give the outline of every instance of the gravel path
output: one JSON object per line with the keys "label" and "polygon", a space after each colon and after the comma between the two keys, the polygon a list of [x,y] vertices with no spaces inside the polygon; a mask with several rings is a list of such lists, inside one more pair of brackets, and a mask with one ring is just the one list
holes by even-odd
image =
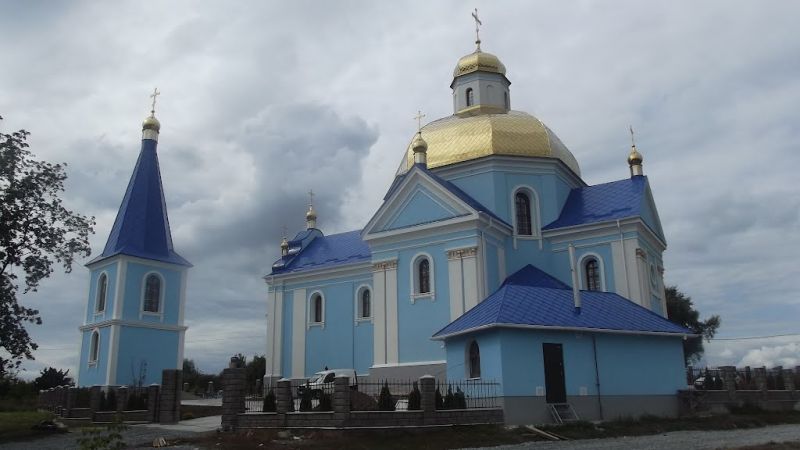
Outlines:
{"label": "gravel path", "polygon": [[516,445],[493,447],[489,447],[493,450],[527,450],[531,449],[562,450],[610,450],[615,449],[638,450],[669,450],[673,449],[688,450],[706,450],[726,448],[731,448],[775,442],[800,441],[800,425],[796,424],[749,429],[726,431],[685,431],[673,432],[657,435],[631,437],[553,442],[534,442]]}

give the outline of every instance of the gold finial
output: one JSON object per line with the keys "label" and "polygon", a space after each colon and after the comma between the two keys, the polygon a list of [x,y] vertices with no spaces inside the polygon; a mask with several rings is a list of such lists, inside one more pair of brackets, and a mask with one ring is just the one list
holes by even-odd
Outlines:
{"label": "gold finial", "polygon": [[478,15],[478,11],[476,7],[472,13],[472,16],[475,22],[476,30],[475,28],[476,34],[476,40],[475,42],[477,47],[477,51],[481,51],[480,46],[481,41],[479,35],[479,26],[483,24],[482,23],[479,18]]}
{"label": "gold finial", "polygon": [[642,166],[643,158],[636,148],[634,131],[632,127],[633,126],[629,126],[631,137],[631,150],[628,156],[627,160],[630,167],[631,176],[638,176],[643,175],[643,171]]}
{"label": "gold finial", "polygon": [[312,189],[308,193],[310,198],[309,202],[309,206],[308,210],[306,214],[307,229],[316,228],[316,223],[317,215],[313,207],[313,201],[314,193]]}
{"label": "gold finial", "polygon": [[280,245],[282,257],[288,255],[288,251],[289,245],[287,235],[287,228],[285,225],[282,227],[283,231],[283,235],[282,240]]}
{"label": "gold finial", "polygon": [[153,92],[150,96],[153,100],[152,99],[151,110],[151,117],[154,117],[155,108],[157,97],[157,96],[161,94],[156,87]]}
{"label": "gold finial", "polygon": [[417,115],[413,117],[418,123],[418,132],[421,132],[421,122],[422,118],[426,117],[426,115],[421,113],[421,109],[420,111],[419,109]]}

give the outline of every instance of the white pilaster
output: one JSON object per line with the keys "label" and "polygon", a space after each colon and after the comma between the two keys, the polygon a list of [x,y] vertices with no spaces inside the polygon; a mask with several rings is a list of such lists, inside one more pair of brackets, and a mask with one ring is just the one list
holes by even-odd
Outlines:
{"label": "white pilaster", "polygon": [[398,318],[397,285],[397,262],[386,269],[386,285],[385,289],[386,295],[386,339],[387,343],[386,347],[387,351],[386,359],[388,364],[395,364],[399,362],[399,341]]}
{"label": "white pilaster", "polygon": [[282,343],[282,324],[283,320],[282,315],[283,297],[283,293],[282,289],[274,288],[272,293],[268,295],[267,302],[267,331],[266,368],[268,376],[280,376],[282,371],[281,357]]}
{"label": "white pilaster", "polygon": [[612,262],[614,270],[614,284],[617,294],[626,298],[630,298],[628,284],[628,277],[623,245],[622,241],[615,241],[611,243]]}
{"label": "white pilaster", "polygon": [[124,286],[126,279],[127,266],[128,264],[127,260],[123,256],[118,262],[114,303],[113,314],[112,319],[121,319],[123,310],[124,300]]}
{"label": "white pilaster", "polygon": [[306,289],[295,289],[293,295],[292,328],[292,372],[291,376],[296,379],[305,378],[305,360],[306,316]]}
{"label": "white pilaster", "polygon": [[108,352],[107,361],[108,361],[105,385],[112,385],[116,384],[117,366],[117,359],[119,343],[119,335],[121,330],[119,325],[111,325],[109,332]]}
{"label": "white pilaster", "polygon": [[373,364],[386,364],[386,313],[385,270],[379,264],[373,265]]}
{"label": "white pilaster", "polygon": [[449,281],[450,303],[450,320],[452,321],[461,316],[464,312],[465,305],[464,301],[463,288],[462,260],[457,257],[451,257],[452,252],[448,252],[448,269]]}
{"label": "white pilaster", "polygon": [[479,273],[479,265],[480,261],[477,248],[463,249],[462,257],[464,289],[465,312],[477,305],[483,291],[483,278]]}
{"label": "white pilaster", "polygon": [[481,294],[483,278],[479,274],[480,272],[479,267],[480,261],[477,247],[450,250],[447,253],[448,259],[451,321],[455,319],[473,307],[477,305]]}

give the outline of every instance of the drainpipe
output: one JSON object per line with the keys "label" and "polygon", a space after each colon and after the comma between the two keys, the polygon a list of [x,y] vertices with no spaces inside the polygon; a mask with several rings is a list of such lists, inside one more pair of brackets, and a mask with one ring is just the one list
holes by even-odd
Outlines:
{"label": "drainpipe", "polygon": [[601,394],[601,388],[599,374],[597,353],[596,346],[596,336],[593,332],[592,336],[593,352],[595,369],[596,377],[596,386],[600,419],[600,420],[604,420],[603,408]]}
{"label": "drainpipe", "polygon": [[569,252],[570,266],[572,278],[572,284],[573,296],[575,312],[580,314],[581,308],[581,300],[579,287],[578,283],[579,281],[578,274],[576,266],[575,253],[575,249],[574,244],[570,243],[568,248]]}

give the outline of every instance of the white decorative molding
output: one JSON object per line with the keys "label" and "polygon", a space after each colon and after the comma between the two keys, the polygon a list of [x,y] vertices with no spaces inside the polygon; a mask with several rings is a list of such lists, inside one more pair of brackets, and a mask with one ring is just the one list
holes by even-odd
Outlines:
{"label": "white decorative molding", "polygon": [[[313,291],[308,295],[307,302],[308,302],[306,312],[307,310],[307,328],[309,329],[312,327],[318,327],[325,328],[326,308],[326,301],[324,293],[319,289]],[[315,305],[312,304],[312,301],[317,294],[321,300],[321,321],[315,321],[313,316],[315,312]]]}
{"label": "white decorative molding", "polygon": [[[166,287],[166,278],[160,273],[152,270],[145,273],[142,278],[140,288],[140,298],[139,319],[141,319],[145,316],[151,316],[158,317],[159,321],[163,322],[164,318]],[[145,311],[144,307],[146,292],[146,281],[150,275],[156,275],[159,279],[160,283],[159,290],[159,303],[158,311]]]}
{"label": "white decorative molding", "polygon": [[447,255],[448,259],[458,259],[468,257],[473,257],[477,256],[478,249],[476,245],[472,247],[464,248],[448,250]]}
{"label": "white decorative molding", "polygon": [[605,264],[603,258],[598,253],[592,252],[585,252],[580,257],[578,266],[579,278],[579,285],[581,290],[586,290],[589,288],[586,284],[586,275],[585,266],[589,259],[595,259],[598,263],[598,269],[600,273],[600,290],[607,293],[605,271]]}
{"label": "white decorative molding", "polygon": [[395,269],[397,268],[397,259],[391,259],[393,260],[388,260],[376,262],[372,263],[372,268],[373,272],[378,271],[383,271]]}
{"label": "white decorative molding", "polygon": [[134,321],[126,320],[111,319],[92,324],[83,325],[79,327],[80,332],[93,329],[114,326],[121,326],[143,328],[171,331],[177,331],[186,330],[188,326],[166,324],[162,323]]}

